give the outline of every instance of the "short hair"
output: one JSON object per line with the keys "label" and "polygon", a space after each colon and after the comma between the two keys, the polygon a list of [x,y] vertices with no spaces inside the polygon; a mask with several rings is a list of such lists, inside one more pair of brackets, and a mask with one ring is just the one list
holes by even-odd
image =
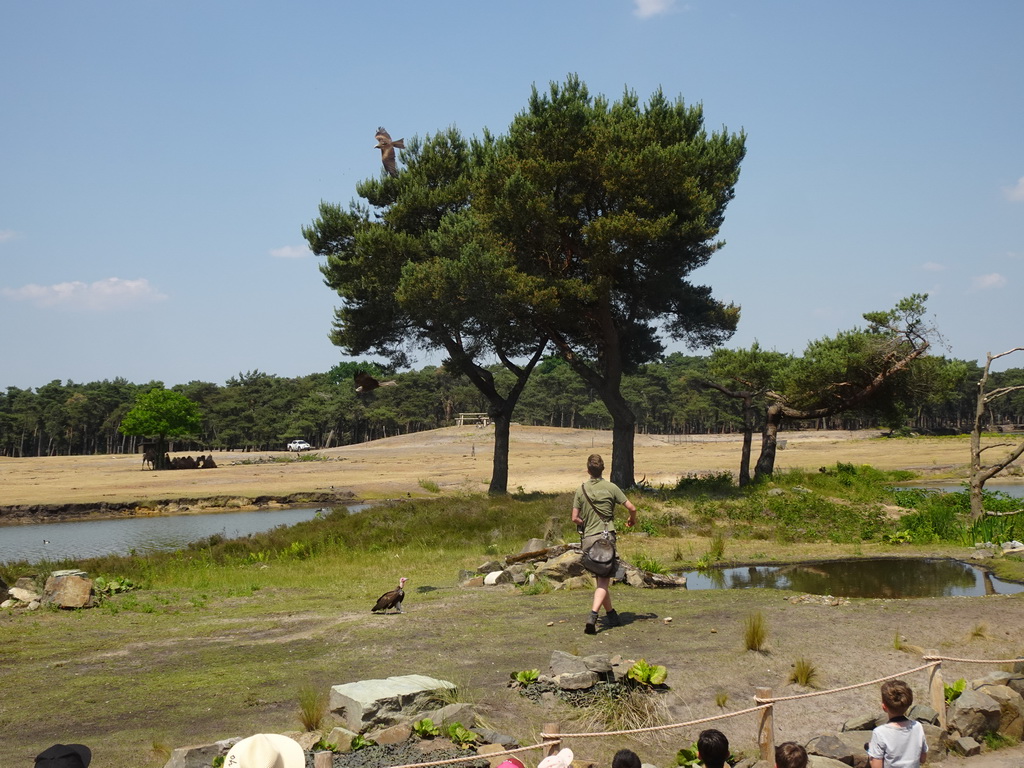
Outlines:
{"label": "short hair", "polygon": [[804,747],[795,742],[785,742],[776,747],[775,752],[775,762],[776,768],[806,768],[808,761],[808,756]]}
{"label": "short hair", "polygon": [[729,745],[727,737],[720,731],[713,729],[708,729],[701,732],[697,741],[698,756],[706,768],[723,768],[729,754]]}
{"label": "short hair", "polygon": [[596,453],[589,456],[587,462],[587,469],[589,474],[593,477],[599,477],[603,472],[605,468],[602,456]]}
{"label": "short hair", "polygon": [[621,749],[615,755],[612,762],[612,768],[641,768],[641,761],[638,755],[630,749]]}
{"label": "short hair", "polygon": [[901,680],[890,680],[883,683],[881,687],[881,696],[883,704],[890,713],[897,716],[904,715],[913,703],[913,693],[907,684]]}

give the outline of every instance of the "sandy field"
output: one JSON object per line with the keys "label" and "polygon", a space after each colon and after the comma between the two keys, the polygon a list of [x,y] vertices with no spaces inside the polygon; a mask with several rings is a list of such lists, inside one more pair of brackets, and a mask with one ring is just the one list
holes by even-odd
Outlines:
{"label": "sandy field", "polygon": [[[258,497],[320,491],[346,493],[369,499],[429,495],[419,482],[437,483],[442,493],[486,491],[490,476],[493,430],[469,426],[446,428],[314,452],[322,461],[299,461],[286,451],[258,453],[226,452],[213,454],[219,468],[209,470],[151,471],[142,467],[141,455],[120,455],[25,458],[0,458],[0,507],[201,498],[219,496]],[[777,454],[777,468],[816,468],[840,461],[889,469],[901,467],[963,479],[969,458],[967,438],[885,439],[877,432],[806,431],[784,434],[786,447]],[[611,457],[611,432],[519,426],[512,427],[509,490],[556,492],[568,490],[584,475],[585,457],[593,451]],[[635,451],[636,479],[654,485],[671,484],[687,473],[738,469],[741,444],[739,435],[676,437],[637,434]]]}

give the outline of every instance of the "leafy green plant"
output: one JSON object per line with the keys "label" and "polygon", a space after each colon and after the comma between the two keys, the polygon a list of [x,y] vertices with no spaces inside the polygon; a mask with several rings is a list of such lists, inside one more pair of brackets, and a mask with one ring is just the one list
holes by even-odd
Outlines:
{"label": "leafy green plant", "polygon": [[697,768],[702,765],[698,754],[696,742],[688,747],[683,747],[677,752],[676,759],[676,765]]}
{"label": "leafy green plant", "polygon": [[411,727],[414,733],[422,739],[432,738],[441,735],[441,729],[429,718],[424,718],[414,722]]}
{"label": "leafy green plant", "polygon": [[448,738],[458,747],[462,749],[468,748],[479,740],[479,736],[466,728],[459,722],[455,722],[450,725],[447,730]]}
{"label": "leafy green plant", "polygon": [[652,665],[647,663],[645,659],[641,659],[631,666],[627,673],[627,678],[636,682],[642,685],[651,686],[663,685],[667,677],[667,668],[660,665]]}
{"label": "leafy green plant", "polygon": [[106,596],[127,592],[138,588],[138,584],[127,578],[110,577],[108,578],[101,575],[95,578],[93,584],[93,588],[96,594]]}
{"label": "leafy green plant", "polygon": [[226,759],[226,755],[218,755],[213,758],[213,760],[211,764],[212,768],[223,768]]}
{"label": "leafy green plant", "polygon": [[797,684],[806,687],[816,687],[818,679],[818,671],[815,665],[809,660],[803,657],[799,657],[793,664],[787,680],[787,682]]}
{"label": "leafy green plant", "polygon": [[529,685],[537,681],[539,677],[539,669],[532,669],[530,670],[523,670],[515,673],[515,680],[524,685]]}
{"label": "leafy green plant", "polygon": [[766,644],[768,633],[767,624],[763,614],[759,611],[747,616],[744,623],[744,646],[747,650],[759,652],[763,652],[766,648]]}
{"label": "leafy green plant", "polygon": [[667,570],[665,566],[659,561],[645,552],[640,552],[635,555],[633,559],[633,564],[641,570],[654,574],[664,574]]}
{"label": "leafy green plant", "polygon": [[357,751],[364,748],[372,746],[376,746],[377,743],[373,740],[365,737],[362,734],[358,734],[353,737],[350,743],[350,747],[351,751]]}
{"label": "leafy green plant", "polygon": [[312,746],[311,750],[315,752],[318,751],[329,751],[335,753],[339,751],[337,743],[327,741],[325,738],[322,738]]}
{"label": "leafy green plant", "polygon": [[966,688],[966,680],[963,678],[959,678],[950,685],[944,685],[944,698],[947,706],[960,697]]}

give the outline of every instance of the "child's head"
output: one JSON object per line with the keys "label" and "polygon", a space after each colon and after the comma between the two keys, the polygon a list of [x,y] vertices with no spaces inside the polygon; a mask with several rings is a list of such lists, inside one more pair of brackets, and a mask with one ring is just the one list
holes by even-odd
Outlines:
{"label": "child's head", "polygon": [[641,768],[641,761],[637,754],[628,749],[621,749],[615,755],[612,762],[612,768]]}
{"label": "child's head", "polygon": [[729,745],[726,736],[721,732],[715,729],[709,729],[700,733],[697,743],[698,756],[706,768],[723,768],[729,754]]}
{"label": "child's head", "polygon": [[806,768],[808,761],[808,756],[804,747],[794,742],[785,742],[776,747],[775,752],[775,762],[776,768]]}
{"label": "child's head", "polygon": [[886,710],[891,716],[903,716],[913,703],[913,694],[908,685],[903,680],[891,680],[883,683],[881,687],[881,699]]}

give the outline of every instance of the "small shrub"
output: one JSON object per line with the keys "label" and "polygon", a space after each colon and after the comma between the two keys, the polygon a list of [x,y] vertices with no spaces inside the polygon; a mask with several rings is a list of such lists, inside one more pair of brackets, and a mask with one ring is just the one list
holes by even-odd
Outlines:
{"label": "small shrub", "polygon": [[357,751],[364,748],[372,746],[376,746],[376,742],[363,736],[362,734],[358,734],[353,737],[350,743],[350,747],[351,751]]}
{"label": "small shrub", "polygon": [[321,751],[328,751],[335,753],[339,751],[337,743],[330,742],[323,738],[321,738],[310,750],[314,752]]}
{"label": "small shrub", "polygon": [[635,555],[633,559],[633,564],[641,570],[654,574],[662,574],[666,573],[667,569],[662,563],[645,552],[640,552]]}
{"label": "small shrub", "polygon": [[787,682],[797,684],[806,687],[816,687],[818,679],[818,671],[815,665],[808,659],[801,657],[796,660],[792,666]]}
{"label": "small shrub", "polygon": [[458,747],[462,749],[467,749],[480,739],[476,733],[466,729],[461,723],[457,722],[450,725],[447,730],[448,738]]}
{"label": "small shrub", "polygon": [[766,643],[768,632],[766,621],[761,612],[755,612],[746,618],[744,624],[744,646],[746,650],[762,652],[766,649]]}

